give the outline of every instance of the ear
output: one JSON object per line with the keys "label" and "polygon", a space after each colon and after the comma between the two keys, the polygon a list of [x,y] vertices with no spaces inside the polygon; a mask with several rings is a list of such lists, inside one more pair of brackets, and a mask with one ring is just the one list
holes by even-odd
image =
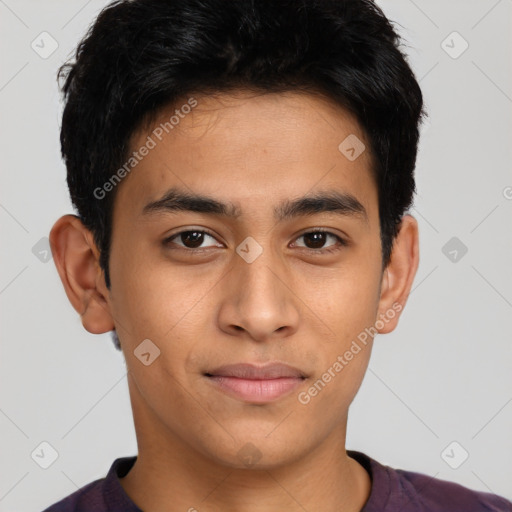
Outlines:
{"label": "ear", "polygon": [[94,242],[92,234],[75,215],[66,215],[59,218],[52,227],[49,238],[54,262],[66,292],[67,296],[75,310],[81,315],[82,324],[87,331],[94,334],[100,334],[114,329],[114,324],[107,299],[109,292],[105,284],[104,274],[99,265],[99,252]]}
{"label": "ear", "polygon": [[404,215],[401,222],[399,231],[394,241],[390,262],[383,273],[377,318],[375,326],[380,334],[389,333],[396,328],[401,313],[406,303],[419,263],[419,238],[418,227],[416,219],[410,215]]}

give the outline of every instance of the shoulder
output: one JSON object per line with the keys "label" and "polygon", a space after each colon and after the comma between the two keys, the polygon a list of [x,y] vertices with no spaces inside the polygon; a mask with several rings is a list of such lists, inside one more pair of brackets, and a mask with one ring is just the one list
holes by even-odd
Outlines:
{"label": "shoulder", "polygon": [[475,491],[454,482],[435,478],[425,474],[390,467],[379,462],[360,452],[348,451],[349,456],[357,460],[369,473],[372,479],[372,486],[369,498],[362,512],[394,512],[398,510],[402,512],[512,512],[512,502],[492,493]]}
{"label": "shoulder", "polygon": [[495,494],[473,490],[454,482],[434,478],[424,474],[397,469],[395,471],[402,484],[403,491],[411,495],[411,501],[417,500],[422,505],[425,511],[470,512],[512,512],[512,503]]}
{"label": "shoulder", "polygon": [[127,495],[120,483],[119,479],[126,475],[133,465],[136,459],[136,456],[118,458],[113,462],[106,476],[87,484],[78,490],[47,508],[42,512],[102,512],[122,510],[125,512],[141,512]]}
{"label": "shoulder", "polygon": [[102,485],[105,480],[104,478],[93,481],[90,483],[47,508],[43,512],[86,512],[93,510],[97,512],[100,512],[108,510],[103,497]]}

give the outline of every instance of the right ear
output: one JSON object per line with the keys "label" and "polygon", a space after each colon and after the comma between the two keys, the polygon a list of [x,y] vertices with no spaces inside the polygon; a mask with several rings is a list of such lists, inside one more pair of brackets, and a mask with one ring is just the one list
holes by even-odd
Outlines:
{"label": "right ear", "polygon": [[92,233],[86,228],[78,217],[74,215],[64,215],[57,220],[51,230],[49,238],[53,259],[69,300],[74,308],[80,315],[84,328],[91,333],[100,334],[113,330],[115,326],[107,298],[109,292],[106,286],[103,272],[99,264],[100,253],[95,244]]}

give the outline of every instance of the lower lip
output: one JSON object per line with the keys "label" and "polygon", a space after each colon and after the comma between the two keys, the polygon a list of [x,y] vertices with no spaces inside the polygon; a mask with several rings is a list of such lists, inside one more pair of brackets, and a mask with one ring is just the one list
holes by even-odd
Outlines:
{"label": "lower lip", "polygon": [[236,378],[238,377],[214,376],[209,376],[208,379],[217,385],[220,389],[237,398],[254,403],[263,403],[275,400],[288,394],[299,386],[304,380],[298,377],[285,377],[263,380]]}

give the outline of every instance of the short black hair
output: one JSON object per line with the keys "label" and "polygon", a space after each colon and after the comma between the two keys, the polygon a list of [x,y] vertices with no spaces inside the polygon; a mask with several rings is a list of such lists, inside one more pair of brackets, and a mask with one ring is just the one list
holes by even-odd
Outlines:
{"label": "short black hair", "polygon": [[109,261],[113,206],[117,188],[99,198],[95,191],[109,180],[130,156],[130,142],[132,135],[167,106],[190,94],[210,94],[242,89],[263,92],[308,92],[322,95],[348,110],[355,116],[369,142],[373,173],[378,189],[380,226],[383,269],[388,265],[394,240],[403,215],[411,205],[416,189],[414,175],[421,117],[425,115],[421,90],[400,46],[403,42],[380,8],[370,0],[116,0],[104,8],[77,47],[73,62],[69,61],[59,68],[58,80],[64,79],[62,90],[65,102],[60,135],[62,155],[67,166],[67,181],[72,201],[82,222],[92,233],[100,254],[100,265],[104,272],[106,284],[110,290]]}

